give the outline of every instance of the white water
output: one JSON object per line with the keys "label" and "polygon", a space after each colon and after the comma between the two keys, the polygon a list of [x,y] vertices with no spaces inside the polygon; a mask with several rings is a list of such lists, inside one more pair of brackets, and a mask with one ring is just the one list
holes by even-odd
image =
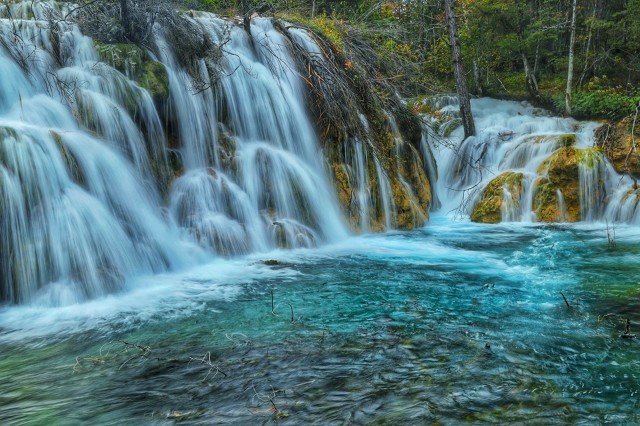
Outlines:
{"label": "white water", "polygon": [[[92,41],[69,21],[59,21],[53,34],[48,18],[58,19],[70,10],[54,2],[25,2],[0,7],[0,64],[3,70],[0,85],[0,228],[2,234],[0,302],[65,305],[86,301],[128,287],[136,276],[176,270],[219,256],[227,256],[285,248],[310,247],[343,240],[349,234],[348,219],[344,217],[306,103],[306,87],[289,52],[288,41],[268,19],[253,19],[250,36],[240,27],[207,13],[187,20],[214,43],[224,44],[217,80],[211,81],[208,65],[203,59],[193,66],[204,86],[196,85],[191,74],[180,65],[163,27],[156,26],[147,56],[163,64],[169,81],[169,97],[161,112],[149,92],[140,85],[128,61],[122,72],[101,61]],[[395,206],[388,172],[371,150],[371,142],[365,139],[346,149],[345,166],[355,196],[351,204],[358,217],[352,229],[367,233],[379,211],[383,230],[395,227]],[[291,28],[293,41],[322,61],[321,50],[307,31]]]}
{"label": "white water", "polygon": [[[81,35],[75,26],[60,23],[60,56],[55,56],[48,29],[42,21],[4,21],[0,25],[2,77],[0,113],[0,196],[2,211],[0,218],[1,241],[0,258],[2,281],[0,299],[19,303],[30,302],[47,305],[69,304],[100,296],[122,288],[129,277],[183,267],[193,262],[195,252],[179,240],[177,229],[162,217],[154,185],[148,182],[149,163],[142,135],[125,112],[121,101],[128,89],[143,92],[114,70],[97,63],[91,40]],[[148,129],[158,129],[158,117],[151,114],[149,95],[137,97],[140,114],[137,119],[145,121]],[[80,105],[90,106],[96,135],[79,124],[83,116]],[[26,11],[13,4],[11,12],[14,17]],[[46,5],[37,5],[36,17],[44,13]],[[24,59],[24,69],[16,65],[16,58]],[[16,34],[23,35],[18,42]]]}
{"label": "white water", "polygon": [[[139,85],[129,67],[126,75],[101,61],[92,43],[74,24],[58,22],[56,43],[47,22],[49,12],[64,14],[57,3],[36,2],[33,12],[30,2],[0,7],[0,64],[4,73],[0,82],[0,194],[1,270],[0,301],[55,306],[72,304],[103,296],[133,285],[137,277],[176,271],[222,256],[266,252],[279,248],[305,248],[344,240],[349,232],[313,123],[306,108],[306,86],[287,47],[288,41],[268,19],[253,19],[250,36],[243,29],[208,13],[189,20],[216,44],[229,35],[222,54],[218,80],[211,81],[204,59],[194,66],[205,86],[202,91],[180,64],[163,28],[156,27],[149,56],[162,62],[168,77],[170,95],[163,111],[158,111],[150,93]],[[483,99],[473,102],[479,135],[462,143],[455,156],[451,150],[436,146],[426,130],[420,143],[420,155],[409,159],[416,168],[423,167],[433,185],[432,209],[441,205],[446,212],[460,205],[466,189],[478,183],[478,190],[505,169],[524,173],[524,187],[518,198],[504,187],[503,221],[536,221],[531,211],[539,165],[556,149],[559,135],[575,133],[580,150],[592,146],[595,124],[546,116],[527,105]],[[393,229],[397,219],[393,188],[401,188],[409,198],[414,217],[422,215],[411,184],[398,172],[405,142],[391,113],[386,116],[397,160],[397,176],[376,155],[366,116],[359,114],[365,132],[358,137],[348,136],[337,150],[351,190],[352,229],[362,232]],[[580,167],[581,213],[585,220],[640,222],[640,213],[630,179],[619,177],[601,155],[595,153]],[[290,28],[291,39],[323,62],[321,50],[306,30]],[[456,108],[450,98],[434,101],[447,115]],[[179,170],[169,167],[170,150],[179,158]],[[462,138],[460,128],[450,136],[454,144]],[[440,179],[432,151],[436,151]],[[169,120],[171,135],[165,134]]]}
{"label": "white water", "polygon": [[[594,132],[600,124],[592,122],[579,122],[570,118],[551,117],[544,111],[523,103],[496,100],[486,98],[472,100],[472,109],[476,123],[477,135],[462,142],[462,129],[458,128],[452,132],[449,142],[458,148],[454,149],[430,140],[436,154],[439,172],[437,188],[444,212],[458,211],[462,205],[463,213],[469,214],[472,208],[478,201],[483,188],[494,178],[505,172],[510,171],[523,174],[522,187],[518,199],[514,199],[511,188],[503,187],[502,221],[537,222],[533,208],[533,201],[536,191],[535,183],[537,178],[545,176],[545,171],[540,169],[541,164],[562,146],[562,136],[575,135],[576,142],[572,145],[581,152],[578,168],[579,175],[580,216],[582,221],[599,221],[640,223],[636,198],[631,178],[618,175],[604,155],[592,149],[595,145]],[[444,115],[454,113],[457,107],[447,99],[442,110]],[[566,208],[563,194],[558,190],[559,211],[565,213],[561,216],[566,219]]]}

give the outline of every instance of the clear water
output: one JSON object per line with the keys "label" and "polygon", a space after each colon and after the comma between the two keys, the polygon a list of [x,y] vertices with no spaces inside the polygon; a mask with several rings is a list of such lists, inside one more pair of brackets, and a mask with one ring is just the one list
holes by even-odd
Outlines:
{"label": "clear water", "polygon": [[[640,347],[637,340],[620,338],[627,317],[637,330],[639,321],[640,228],[616,226],[616,248],[609,248],[605,228],[600,225],[554,225],[528,224],[481,225],[435,216],[428,227],[418,231],[357,237],[337,245],[221,260],[178,275],[158,275],[133,282],[125,293],[82,304],[56,308],[4,307],[0,312],[0,415],[4,424],[170,424],[181,419],[188,424],[413,424],[438,423],[633,424],[640,422]],[[270,266],[260,261],[274,259],[279,263]],[[572,308],[566,306],[559,291],[566,296]]]}

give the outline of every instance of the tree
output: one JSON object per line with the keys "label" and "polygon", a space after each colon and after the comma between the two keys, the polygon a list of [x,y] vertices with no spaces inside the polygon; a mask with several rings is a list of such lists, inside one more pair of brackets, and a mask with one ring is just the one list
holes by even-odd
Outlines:
{"label": "tree", "polygon": [[568,115],[571,115],[572,111],[571,105],[572,103],[572,91],[573,77],[574,57],[574,53],[576,33],[576,20],[577,4],[577,0],[573,0],[572,11],[571,28],[571,32],[569,48],[569,61],[568,66],[567,85],[565,95],[565,110]]}
{"label": "tree", "polygon": [[445,0],[444,3],[451,51],[452,63],[460,107],[460,111],[464,130],[464,135],[465,139],[476,134],[475,126],[471,109],[469,94],[466,82],[458,33],[456,21],[453,8],[453,0]]}

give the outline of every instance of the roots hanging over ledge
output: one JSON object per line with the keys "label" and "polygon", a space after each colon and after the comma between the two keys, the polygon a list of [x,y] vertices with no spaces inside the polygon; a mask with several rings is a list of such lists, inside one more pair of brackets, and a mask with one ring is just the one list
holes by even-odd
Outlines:
{"label": "roots hanging over ledge", "polygon": [[[419,153],[424,130],[419,119],[398,96],[395,88],[374,60],[377,53],[354,31],[345,27],[344,45],[340,48],[321,35],[309,29],[276,20],[274,26],[287,37],[294,58],[309,88],[307,104],[316,119],[316,123],[344,212],[349,218],[353,229],[364,231],[377,231],[393,228],[411,228],[421,226],[426,222],[431,201],[431,190],[426,167]],[[317,49],[310,49],[304,35],[314,41]]]}
{"label": "roots hanging over ledge", "polygon": [[[314,121],[343,212],[354,230],[363,232],[422,226],[426,222],[431,201],[431,189],[427,176],[435,174],[425,168],[421,144],[423,129],[420,120],[404,104],[375,51],[355,28],[340,27],[344,39],[339,43],[321,32],[273,18],[273,28],[284,36],[288,49],[306,89],[306,105]],[[231,33],[241,27],[238,22],[200,13],[180,14],[165,1],[154,4],[143,2],[128,10],[128,17],[122,15],[118,1],[82,5],[72,16],[85,32],[108,46],[131,46],[141,51],[142,75],[138,79],[144,87],[165,89],[169,85],[153,84],[158,78],[147,79],[149,54],[162,56],[153,42],[153,27],[159,28],[175,55],[176,64],[188,73],[193,96],[209,91],[220,104],[219,118],[223,126],[229,128],[227,106],[220,82],[229,73],[253,73],[239,61],[239,69],[223,71],[226,56],[230,56]],[[152,95],[165,126],[169,147],[179,151],[186,142],[181,139],[168,97],[168,90],[154,90]],[[265,59],[275,75],[282,64],[269,62],[283,62],[276,52],[270,52],[274,59]],[[255,53],[264,48],[251,32],[244,28],[246,36],[250,39]],[[219,20],[218,31],[214,33],[204,22],[211,19]],[[124,73],[129,70],[125,64],[117,68]],[[179,176],[183,171],[181,167],[174,173]]]}

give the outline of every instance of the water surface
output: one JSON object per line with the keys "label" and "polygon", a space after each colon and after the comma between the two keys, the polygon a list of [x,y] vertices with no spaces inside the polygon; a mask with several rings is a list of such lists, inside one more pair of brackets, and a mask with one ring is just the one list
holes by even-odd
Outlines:
{"label": "water surface", "polygon": [[[180,420],[188,424],[419,424],[437,422],[442,424],[526,422],[530,424],[598,423],[625,424],[639,423],[640,349],[636,340],[620,339],[626,317],[638,329],[640,228],[616,226],[616,248],[608,246],[605,225],[478,225],[437,216],[422,230],[356,237],[340,244],[311,250],[279,251],[232,260],[221,260],[181,274],[156,275],[132,282],[124,293],[83,304],[57,308],[35,306],[3,308],[0,313],[0,417],[7,424],[171,424]],[[568,309],[559,291],[563,292],[572,307]]]}

